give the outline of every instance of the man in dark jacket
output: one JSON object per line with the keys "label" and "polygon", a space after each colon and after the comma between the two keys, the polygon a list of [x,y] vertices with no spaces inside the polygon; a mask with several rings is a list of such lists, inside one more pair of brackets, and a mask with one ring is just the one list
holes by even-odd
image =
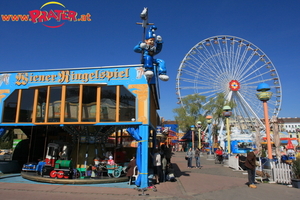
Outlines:
{"label": "man in dark jacket", "polygon": [[256,154],[259,152],[257,151],[259,150],[255,149],[254,148],[252,152],[248,152],[247,155],[245,163],[245,167],[247,168],[248,176],[248,183],[249,187],[254,188],[256,188],[255,184],[254,186],[255,180],[255,176],[256,160]]}

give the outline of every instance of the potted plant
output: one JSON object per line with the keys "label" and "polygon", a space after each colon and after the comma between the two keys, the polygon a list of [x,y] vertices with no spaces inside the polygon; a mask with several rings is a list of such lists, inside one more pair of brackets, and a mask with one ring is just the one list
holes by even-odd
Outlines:
{"label": "potted plant", "polygon": [[292,186],[296,188],[299,188],[300,190],[300,159],[299,157],[295,160],[293,160],[292,165]]}

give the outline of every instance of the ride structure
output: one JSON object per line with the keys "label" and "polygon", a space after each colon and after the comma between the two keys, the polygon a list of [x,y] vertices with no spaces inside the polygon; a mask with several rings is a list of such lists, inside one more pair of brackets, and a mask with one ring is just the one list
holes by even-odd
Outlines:
{"label": "ride structure", "polygon": [[[277,116],[281,108],[282,98],[282,89],[280,79],[277,71],[272,62],[264,52],[252,43],[242,38],[226,35],[220,35],[207,38],[201,41],[191,48],[184,57],[179,67],[176,80],[176,91],[179,100],[178,103],[184,106],[181,99],[190,94],[196,94],[206,96],[208,103],[211,99],[215,99],[219,93],[223,93],[227,101],[233,101],[235,105],[232,109],[232,114],[230,118],[230,125],[237,127],[243,135],[245,130],[254,131],[255,123],[258,122],[261,130],[266,128],[261,120],[264,116],[263,107],[261,103],[256,96],[256,88],[259,83],[267,83],[270,87],[270,91],[276,95],[268,102],[269,110],[268,108],[269,116]],[[222,128],[224,123],[222,119],[221,124],[217,124]]]}
{"label": "ride structure", "polygon": [[[20,128],[28,138],[26,144],[22,141],[17,145],[15,158],[24,163],[28,163],[48,156],[43,174],[56,175],[65,178],[72,176],[71,171],[89,166],[96,156],[102,156],[106,151],[111,151],[113,155],[117,152],[117,147],[123,148],[121,140],[116,140],[115,146],[108,146],[107,142],[110,135],[127,131],[138,144],[136,149],[132,148],[125,149],[136,151],[139,175],[135,185],[145,188],[149,187],[148,174],[148,146],[155,146],[156,140],[156,128],[160,119],[157,111],[160,107],[159,75],[166,75],[159,72],[157,65],[153,66],[153,78],[145,77],[144,63],[133,65],[103,66],[94,67],[39,70],[10,71],[0,72],[0,122],[3,127]],[[56,141],[72,144],[72,161],[68,159],[64,160],[57,158],[57,152],[49,150],[46,154],[47,145]],[[53,150],[59,148],[53,146]]]}
{"label": "ride structure", "polygon": [[67,144],[63,146],[63,151],[60,156],[60,152],[61,146],[58,144],[52,143],[48,143],[47,151],[45,159],[45,165],[43,166],[41,176],[49,176],[52,178],[62,178],[69,179],[73,178],[73,165],[72,160],[69,159],[68,148]]}

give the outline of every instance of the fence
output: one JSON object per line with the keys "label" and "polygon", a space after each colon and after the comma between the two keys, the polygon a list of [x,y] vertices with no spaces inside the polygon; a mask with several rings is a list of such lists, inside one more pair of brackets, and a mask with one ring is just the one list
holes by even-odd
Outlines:
{"label": "fence", "polygon": [[287,184],[291,184],[291,166],[285,163],[281,163],[269,162],[271,163],[271,167],[273,172],[273,178],[274,182],[279,183]]}
{"label": "fence", "polygon": [[[280,163],[270,162],[270,169],[264,169],[263,166],[266,163],[262,163],[261,159],[259,159],[258,167],[257,165],[256,170],[261,171],[265,173],[267,173],[271,176],[269,178],[276,183],[289,184],[291,184],[291,166],[285,163]],[[243,171],[243,170],[239,165],[239,157],[235,156],[229,156],[228,159],[228,166],[233,169],[239,171]],[[265,177],[258,177],[258,176],[255,178],[260,178],[262,182],[262,179]]]}
{"label": "fence", "polygon": [[229,167],[235,169],[233,170],[242,171],[244,170],[239,166],[239,157],[237,156],[228,156],[228,163]]}

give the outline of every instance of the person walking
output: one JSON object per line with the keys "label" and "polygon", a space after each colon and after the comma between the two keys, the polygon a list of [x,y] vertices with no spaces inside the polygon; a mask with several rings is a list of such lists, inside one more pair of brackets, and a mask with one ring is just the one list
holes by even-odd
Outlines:
{"label": "person walking", "polygon": [[162,174],[161,153],[160,155],[158,148],[157,150],[156,148],[155,153],[153,156],[153,160],[154,172],[156,183],[157,184],[159,184],[162,180]]}
{"label": "person walking", "polygon": [[196,167],[200,169],[201,169],[200,158],[200,149],[198,148],[197,147],[195,151],[195,155]]}
{"label": "person walking", "polygon": [[171,147],[167,144],[165,150],[164,151],[165,157],[167,161],[167,164],[170,164],[171,163],[172,151]]}
{"label": "person walking", "polygon": [[166,177],[167,165],[168,165],[167,160],[165,155],[162,155],[162,180],[161,178],[162,182],[165,182],[166,181]]}
{"label": "person walking", "polygon": [[188,168],[192,168],[192,160],[194,153],[192,149],[193,148],[189,148],[189,150],[188,150],[186,155],[188,159],[187,160],[187,164]]}
{"label": "person walking", "polygon": [[248,186],[251,188],[256,188],[255,183],[255,176],[256,160],[256,155],[258,152],[258,150],[254,148],[252,152],[248,152],[247,155],[245,163],[245,167],[247,168],[248,176]]}

